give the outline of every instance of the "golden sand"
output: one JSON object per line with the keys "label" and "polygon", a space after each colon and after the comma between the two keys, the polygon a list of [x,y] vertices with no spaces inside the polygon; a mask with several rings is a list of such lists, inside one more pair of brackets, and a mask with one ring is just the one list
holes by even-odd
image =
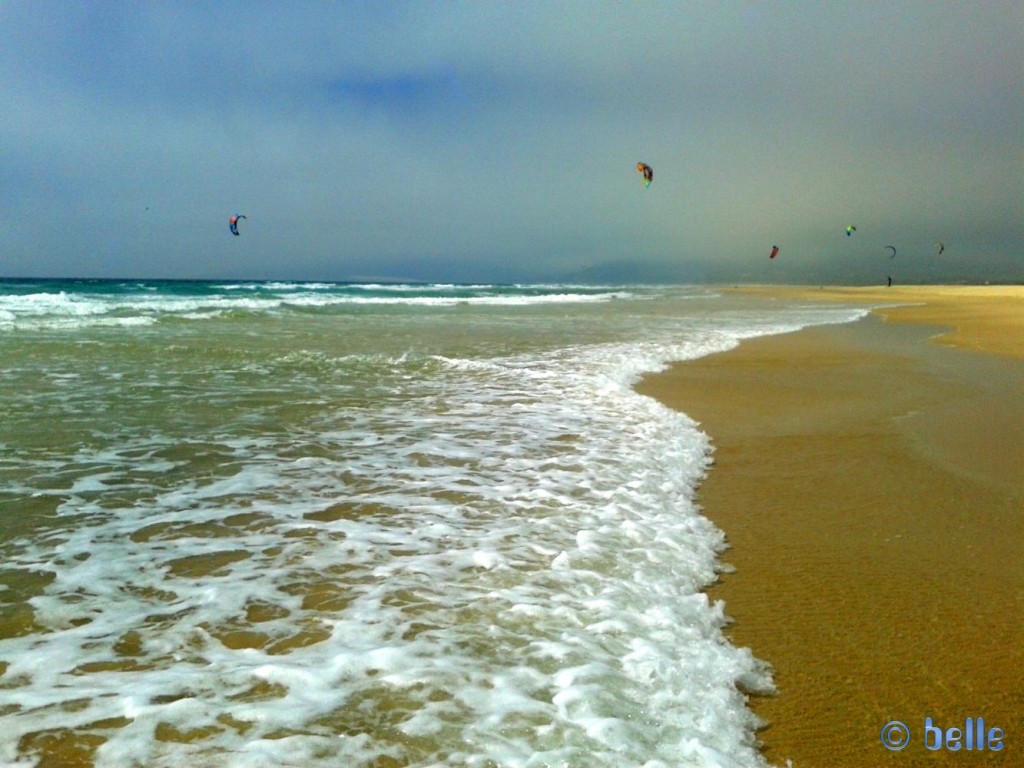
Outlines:
{"label": "golden sand", "polygon": [[743,292],[834,301],[869,302],[879,306],[878,313],[891,321],[930,324],[954,329],[936,338],[940,343],[1019,358],[1024,357],[1024,286],[1000,285],[996,286],[896,286],[888,288],[866,287],[796,287],[772,288],[751,286],[739,290]]}
{"label": "golden sand", "polygon": [[[715,465],[699,491],[704,513],[725,531],[731,547],[724,559],[736,568],[709,592],[734,620],[728,635],[774,667],[777,695],[751,699],[752,708],[769,724],[759,733],[766,758],[776,766],[842,766],[978,764],[1019,765],[1024,750],[1024,319],[1024,288],[940,288],[887,289],[741,289],[825,300],[912,304],[858,322],[745,341],[736,350],[684,363],[644,380],[637,389],[693,416],[714,440]],[[924,717],[949,729],[979,716],[1005,732],[1003,751],[929,752],[922,742]],[[911,729],[911,743],[901,752],[886,751],[878,737],[883,724],[899,719]],[[949,336],[921,322],[956,329]],[[952,350],[929,339],[955,344]]]}

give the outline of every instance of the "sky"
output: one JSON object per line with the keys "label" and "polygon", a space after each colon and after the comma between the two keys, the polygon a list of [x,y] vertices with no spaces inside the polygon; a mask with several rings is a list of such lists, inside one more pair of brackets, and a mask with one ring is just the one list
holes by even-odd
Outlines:
{"label": "sky", "polygon": [[[447,282],[769,282],[869,284],[885,282],[1021,282],[1024,278],[1024,12],[1016,0],[862,2],[557,2],[76,2],[5,0],[0,6],[0,276],[207,279],[381,280]],[[645,190],[636,162],[653,167],[654,183]],[[228,232],[228,216],[244,213],[238,238]]]}

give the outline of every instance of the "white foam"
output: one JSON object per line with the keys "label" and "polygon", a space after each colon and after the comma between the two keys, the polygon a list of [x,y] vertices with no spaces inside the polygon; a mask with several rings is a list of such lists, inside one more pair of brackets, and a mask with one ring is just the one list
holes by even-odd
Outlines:
{"label": "white foam", "polygon": [[532,306],[556,303],[590,303],[630,297],[628,290],[563,292],[552,287],[514,294],[506,287],[488,286],[420,285],[342,285],[322,283],[279,283],[227,284],[215,286],[222,293],[208,294],[198,290],[193,295],[155,292],[152,286],[139,286],[137,291],[128,291],[120,284],[106,293],[70,294],[65,291],[19,295],[0,293],[0,330],[73,330],[78,328],[152,325],[163,318],[176,318],[195,321],[213,319],[230,312],[274,313],[290,307],[311,309],[352,306],[450,307],[460,305],[501,306]]}
{"label": "white foam", "polygon": [[[811,309],[774,314],[623,319],[619,338],[571,340],[545,341],[550,316],[530,320],[538,340],[525,351],[473,357],[453,352],[318,352],[319,332],[282,351],[228,368],[152,371],[86,369],[47,396],[62,407],[120,390],[127,408],[173,397],[185,421],[150,422],[130,411],[98,417],[93,428],[104,435],[59,455],[17,454],[35,468],[18,475],[14,493],[62,500],[47,530],[5,545],[8,569],[53,574],[28,600],[41,631],[0,641],[8,713],[1,717],[0,760],[15,761],[23,734],[128,719],[128,723],[93,729],[108,740],[97,750],[97,765],[365,765],[385,755],[408,765],[763,766],[752,737],[756,722],[739,687],[771,689],[770,675],[748,651],[725,643],[723,605],[710,603],[700,589],[715,579],[725,538],[695,509],[693,491],[709,465],[708,440],[689,419],[633,392],[630,385],[645,371],[734,345],[742,337],[850,317],[842,311]],[[211,401],[241,404],[205,423],[185,419]],[[276,418],[314,392],[319,405],[280,422]],[[192,359],[170,344],[175,367]],[[182,382],[203,381],[195,392]]]}

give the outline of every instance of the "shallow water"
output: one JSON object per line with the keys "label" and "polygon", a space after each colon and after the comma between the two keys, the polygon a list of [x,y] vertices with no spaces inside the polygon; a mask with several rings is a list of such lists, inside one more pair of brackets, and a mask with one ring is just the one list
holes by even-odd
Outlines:
{"label": "shallow water", "polygon": [[855,319],[863,310],[725,296],[704,288],[537,286],[364,286],[280,283],[38,282],[0,282],[0,691],[0,760],[23,765],[195,766],[609,766],[762,765],[742,689],[771,689],[765,665],[723,639],[723,605],[710,604],[700,589],[714,579],[724,538],[693,505],[694,489],[708,466],[708,441],[691,420],[631,391],[637,377],[668,362],[726,349],[744,337]]}

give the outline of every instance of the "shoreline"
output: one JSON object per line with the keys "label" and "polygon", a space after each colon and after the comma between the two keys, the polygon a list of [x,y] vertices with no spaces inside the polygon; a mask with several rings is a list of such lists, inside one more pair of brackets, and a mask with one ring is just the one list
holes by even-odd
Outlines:
{"label": "shoreline", "polygon": [[799,298],[821,301],[840,301],[874,305],[873,313],[890,322],[932,325],[943,328],[934,338],[937,343],[978,352],[985,352],[1019,359],[1024,358],[1024,285],[995,285],[975,286],[953,285],[873,287],[850,287],[768,286],[751,285],[728,289],[733,292],[772,297]]}
{"label": "shoreline", "polygon": [[[889,305],[856,322],[746,340],[731,351],[673,365],[666,371],[643,378],[636,390],[690,415],[712,439],[715,464],[697,492],[703,514],[725,532],[730,548],[721,558],[735,568],[707,591],[711,599],[725,600],[729,639],[773,666],[777,695],[751,697],[750,707],[767,724],[758,734],[766,761],[779,767],[880,765],[896,754],[901,766],[935,765],[935,757],[921,742],[924,717],[948,728],[978,717],[1006,732],[1006,749],[971,756],[988,764],[1011,764],[1024,746],[1022,618],[1024,614],[1024,409],[1024,287],[957,287],[889,289],[735,288],[760,295]],[[909,724],[912,739],[904,752],[890,753],[879,741],[880,728],[893,719]]]}

